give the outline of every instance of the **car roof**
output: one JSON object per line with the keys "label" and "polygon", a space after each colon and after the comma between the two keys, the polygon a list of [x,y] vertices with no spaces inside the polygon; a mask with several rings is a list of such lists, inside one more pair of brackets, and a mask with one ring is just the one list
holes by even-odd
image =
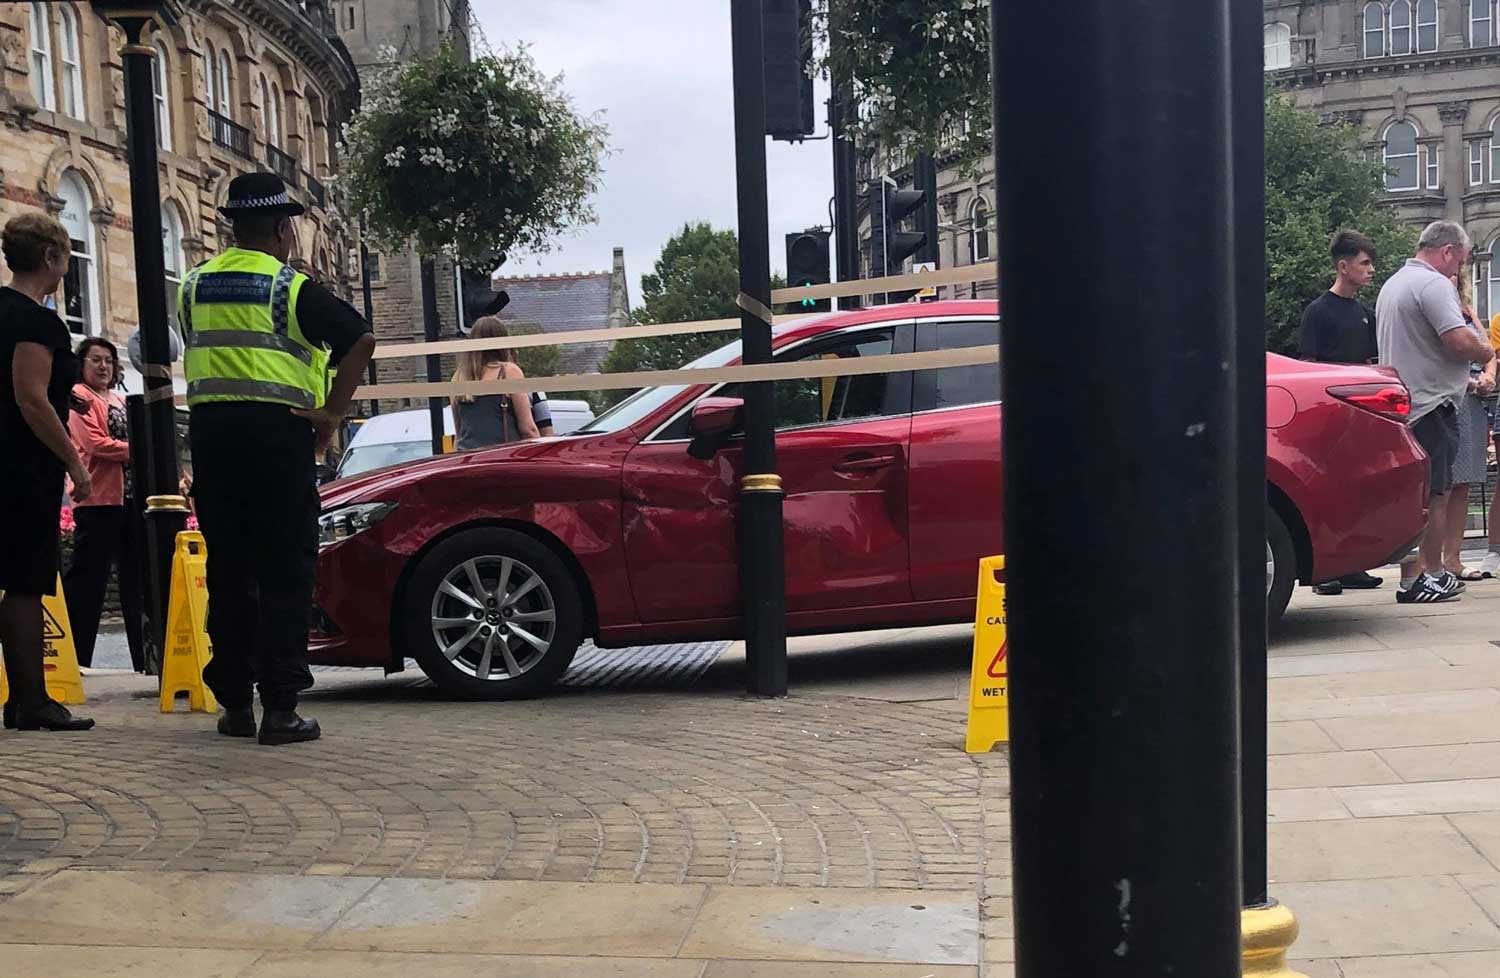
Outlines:
{"label": "car roof", "polygon": [[998,300],[946,300],[934,302],[909,302],[870,306],[862,309],[840,311],[801,317],[781,323],[773,329],[773,338],[777,345],[845,327],[918,318],[924,319],[951,316],[995,316],[999,314]]}

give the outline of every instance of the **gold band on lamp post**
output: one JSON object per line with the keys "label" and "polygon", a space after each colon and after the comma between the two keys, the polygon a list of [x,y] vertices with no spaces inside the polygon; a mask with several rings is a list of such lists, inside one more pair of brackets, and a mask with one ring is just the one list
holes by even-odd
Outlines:
{"label": "gold band on lamp post", "polygon": [[1243,978],[1306,978],[1302,974],[1291,969],[1285,957],[1298,936],[1299,926],[1293,913],[1283,905],[1273,902],[1265,906],[1242,909],[1242,946]]}
{"label": "gold band on lamp post", "polygon": [[742,479],[741,492],[782,492],[782,482],[780,476],[773,474],[758,474],[746,476]]}
{"label": "gold band on lamp post", "polygon": [[186,497],[180,495],[153,495],[146,498],[146,511],[151,512],[190,512]]}

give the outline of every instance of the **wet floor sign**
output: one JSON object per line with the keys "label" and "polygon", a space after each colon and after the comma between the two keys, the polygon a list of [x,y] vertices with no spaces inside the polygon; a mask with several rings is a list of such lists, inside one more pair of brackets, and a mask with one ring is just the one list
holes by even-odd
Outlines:
{"label": "wet floor sign", "polygon": [[194,530],[178,533],[172,569],[165,652],[163,659],[160,701],[160,712],[173,712],[177,695],[185,693],[189,696],[189,711],[217,712],[218,703],[203,681],[203,670],[212,656],[212,648],[206,630],[207,597],[206,580],[206,545],[202,535]]}
{"label": "wet floor sign", "polygon": [[1009,742],[1008,659],[1005,586],[1001,579],[1005,565],[1004,556],[981,559],[980,566],[966,743],[966,752],[989,752],[997,743]]}
{"label": "wet floor sign", "polygon": [[[46,689],[48,696],[61,703],[75,705],[85,703],[85,696],[61,579],[59,574],[54,595],[43,596],[43,651]],[[0,702],[8,700],[9,692],[7,680],[0,666]]]}

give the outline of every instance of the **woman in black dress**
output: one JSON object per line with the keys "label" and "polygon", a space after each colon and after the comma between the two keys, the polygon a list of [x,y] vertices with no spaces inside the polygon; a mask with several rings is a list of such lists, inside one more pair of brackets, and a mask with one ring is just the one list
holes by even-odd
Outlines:
{"label": "woman in black dress", "polygon": [[11,697],[4,707],[4,726],[28,730],[87,730],[94,721],[73,717],[65,707],[49,698],[45,687],[42,596],[55,593],[59,564],[59,521],[65,474],[73,479],[75,502],[88,498],[91,480],[73,445],[66,426],[70,393],[78,372],[68,330],[60,318],[41,303],[56,290],[69,265],[70,241],[62,225],[38,211],[11,218],[0,235],[0,249],[11,272],[10,284],[0,289],[0,464],[6,472],[0,480],[0,609],[0,636]]}

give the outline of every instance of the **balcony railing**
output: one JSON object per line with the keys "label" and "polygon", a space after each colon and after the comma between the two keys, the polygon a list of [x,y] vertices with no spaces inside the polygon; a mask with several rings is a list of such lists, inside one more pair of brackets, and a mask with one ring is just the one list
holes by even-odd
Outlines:
{"label": "balcony railing", "polygon": [[253,159],[251,148],[251,131],[235,123],[228,118],[216,112],[210,111],[209,116],[212,131],[213,143],[248,160]]}
{"label": "balcony railing", "polygon": [[309,172],[304,172],[307,189],[314,203],[321,209],[327,209],[327,194],[324,184],[317,179]]}
{"label": "balcony railing", "polygon": [[266,161],[272,171],[281,177],[288,187],[297,187],[299,182],[299,170],[296,159],[285,153],[274,146],[268,144],[266,148]]}

